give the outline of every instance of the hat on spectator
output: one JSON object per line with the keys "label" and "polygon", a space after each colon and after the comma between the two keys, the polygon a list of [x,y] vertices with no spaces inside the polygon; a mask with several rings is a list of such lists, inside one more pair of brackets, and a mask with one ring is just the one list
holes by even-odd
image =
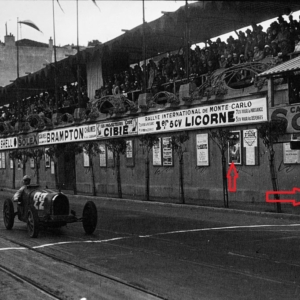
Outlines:
{"label": "hat on spectator", "polygon": [[23,181],[27,180],[31,180],[30,176],[26,175],[23,177]]}
{"label": "hat on spectator", "polygon": [[244,54],[240,54],[240,57],[244,57]]}
{"label": "hat on spectator", "polygon": [[266,44],[264,48],[270,48],[270,45]]}

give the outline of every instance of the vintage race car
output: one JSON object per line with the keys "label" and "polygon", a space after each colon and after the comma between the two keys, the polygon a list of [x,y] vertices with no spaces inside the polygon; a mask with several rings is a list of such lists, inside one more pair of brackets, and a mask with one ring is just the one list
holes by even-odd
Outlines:
{"label": "vintage race car", "polygon": [[87,234],[91,234],[96,230],[98,216],[96,207],[93,201],[87,201],[83,209],[82,217],[78,218],[73,210],[70,211],[68,198],[65,194],[47,189],[43,189],[36,185],[28,185],[23,191],[21,200],[17,205],[17,212],[14,211],[14,205],[12,199],[7,198],[4,202],[3,209],[3,218],[6,229],[10,230],[13,228],[15,215],[20,220],[27,223],[28,232],[30,237],[34,238],[38,236],[41,225],[46,228],[48,227],[57,228],[64,226],[68,223],[78,222],[82,222],[84,230]]}

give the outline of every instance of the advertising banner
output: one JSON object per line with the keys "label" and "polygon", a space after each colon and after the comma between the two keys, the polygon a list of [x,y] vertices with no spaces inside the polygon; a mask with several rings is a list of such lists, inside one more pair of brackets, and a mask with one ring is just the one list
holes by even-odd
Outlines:
{"label": "advertising banner", "polygon": [[26,148],[31,147],[38,146],[38,134],[36,133],[30,133],[32,134],[22,135],[21,135],[17,137],[18,141],[18,148]]}
{"label": "advertising banner", "polygon": [[269,108],[269,111],[270,119],[279,119],[286,120],[287,122],[287,127],[286,132],[289,133],[300,132],[300,105],[289,105],[281,107]]}
{"label": "advertising banner", "polygon": [[257,99],[218,104],[208,106],[204,106],[182,110],[166,112],[140,117],[138,119],[138,134],[157,133],[168,131],[174,131],[192,129],[209,128],[250,124],[263,122],[268,120],[266,98],[261,98]]}
{"label": "advertising banner", "polygon": [[9,138],[1,138],[0,141],[0,150],[13,149],[14,149],[18,148],[18,144],[17,137],[11,137]]}
{"label": "advertising banner", "polygon": [[91,140],[95,140],[96,138],[96,124],[92,124],[94,125],[87,125],[75,127],[70,127],[44,132],[39,133],[38,136],[38,141],[39,145],[45,145],[63,143],[73,142],[77,142]]}
{"label": "advertising banner", "polygon": [[137,119],[126,119],[128,120],[123,120],[105,123],[103,123],[97,124],[97,139],[102,139],[106,138],[117,137],[135,135],[137,134]]}

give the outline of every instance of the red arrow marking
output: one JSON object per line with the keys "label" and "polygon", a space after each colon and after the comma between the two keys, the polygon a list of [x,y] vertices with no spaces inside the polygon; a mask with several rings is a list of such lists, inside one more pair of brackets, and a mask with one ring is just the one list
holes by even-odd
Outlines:
{"label": "red arrow marking", "polygon": [[231,192],[236,192],[236,180],[239,176],[235,166],[233,162],[232,162],[229,168],[227,173],[228,185],[228,191]]}
{"label": "red arrow marking", "polygon": [[[300,204],[300,202],[297,202],[296,197],[296,192],[300,192],[300,188],[294,188],[290,191],[267,191],[266,194],[266,202],[271,203],[292,203],[294,207],[295,206],[299,206]],[[271,198],[270,196],[272,195],[292,195],[291,199],[269,199]],[[288,196],[287,198],[289,198]]]}

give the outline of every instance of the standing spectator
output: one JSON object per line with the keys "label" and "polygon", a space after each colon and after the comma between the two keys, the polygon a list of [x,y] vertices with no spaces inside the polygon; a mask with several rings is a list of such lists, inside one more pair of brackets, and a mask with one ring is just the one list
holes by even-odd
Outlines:
{"label": "standing spectator", "polygon": [[264,57],[264,52],[259,49],[258,46],[256,46],[254,47],[253,60],[254,62],[262,60]]}

